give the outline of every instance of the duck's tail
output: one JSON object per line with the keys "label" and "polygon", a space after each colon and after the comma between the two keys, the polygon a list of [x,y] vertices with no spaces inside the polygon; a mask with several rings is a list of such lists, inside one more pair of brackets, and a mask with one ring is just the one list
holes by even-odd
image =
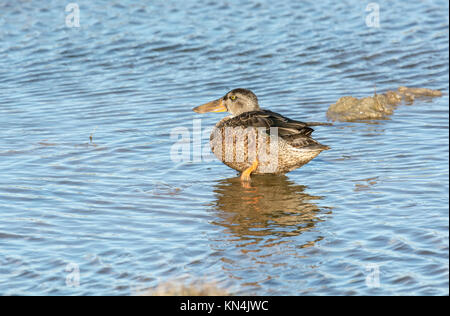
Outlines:
{"label": "duck's tail", "polygon": [[324,122],[306,122],[304,123],[308,126],[329,126],[333,125],[332,123]]}
{"label": "duck's tail", "polygon": [[329,146],[323,145],[319,143],[317,144],[311,145],[304,148],[305,149],[315,151],[320,151],[332,149]]}

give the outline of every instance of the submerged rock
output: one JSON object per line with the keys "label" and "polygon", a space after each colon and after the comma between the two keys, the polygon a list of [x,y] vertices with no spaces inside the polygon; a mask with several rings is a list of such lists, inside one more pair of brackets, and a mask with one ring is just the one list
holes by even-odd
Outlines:
{"label": "submerged rock", "polygon": [[209,282],[200,281],[196,281],[188,284],[181,282],[169,282],[158,285],[156,288],[150,289],[135,294],[141,296],[230,296],[231,294],[227,291],[223,289],[218,287],[215,283]]}
{"label": "submerged rock", "polygon": [[401,86],[397,91],[387,91],[386,93],[363,98],[359,99],[351,96],[346,96],[342,97],[334,104],[330,106],[327,112],[327,117],[333,121],[350,121],[365,120],[382,119],[392,114],[395,107],[397,105],[403,101],[406,103],[410,104],[414,101],[416,96],[421,97],[426,96],[433,97],[442,96],[441,91],[423,88],[410,88]]}
{"label": "submerged rock", "polygon": [[394,91],[387,91],[385,95],[386,95],[387,101],[389,104],[394,105],[395,105],[401,102],[402,98],[402,96],[398,93]]}
{"label": "submerged rock", "polygon": [[369,119],[380,119],[387,115],[393,114],[393,108],[388,102],[388,98],[384,95],[374,95],[376,96],[359,99],[349,96],[341,97],[336,103],[330,106],[327,112],[327,117],[335,122],[337,120],[342,121],[349,121]]}
{"label": "submerged rock", "polygon": [[442,92],[438,90],[436,90],[425,88],[409,88],[404,86],[400,86],[398,89],[398,92],[404,94],[411,94],[417,96],[424,96],[437,97],[442,96]]}

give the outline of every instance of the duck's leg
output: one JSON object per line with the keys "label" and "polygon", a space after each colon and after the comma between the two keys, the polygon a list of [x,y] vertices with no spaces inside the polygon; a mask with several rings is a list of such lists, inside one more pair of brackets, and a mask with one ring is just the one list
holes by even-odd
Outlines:
{"label": "duck's leg", "polygon": [[255,171],[258,167],[259,163],[257,157],[249,168],[248,168],[244,171],[243,172],[240,179],[243,181],[247,182],[251,181],[250,174]]}

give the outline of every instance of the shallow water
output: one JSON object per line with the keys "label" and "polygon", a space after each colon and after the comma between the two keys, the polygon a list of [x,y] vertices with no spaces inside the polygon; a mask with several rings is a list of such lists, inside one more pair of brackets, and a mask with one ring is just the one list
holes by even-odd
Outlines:
{"label": "shallow water", "polygon": [[[234,294],[279,295],[448,295],[448,240],[449,66],[448,1],[407,3],[380,1],[380,28],[366,27],[366,3],[355,1],[309,1],[305,2],[231,1],[221,4],[210,1],[154,1],[141,5],[131,1],[80,1],[80,29],[65,26],[65,5],[57,1],[10,1],[0,4],[0,205],[0,294],[85,295],[129,295],[171,280],[203,280],[215,282]],[[444,97],[417,99],[413,105],[400,105],[388,120],[315,127],[315,139],[332,147],[307,165],[282,177],[255,177],[250,188],[242,188],[236,172],[216,160],[199,159],[199,149],[207,147],[208,130],[223,114],[196,115],[190,108],[221,96],[231,88],[248,87],[258,95],[262,106],[302,121],[325,121],[326,108],[343,95],[372,96],[375,87],[380,92],[403,85],[441,89]],[[190,161],[172,162],[170,153],[177,138],[171,138],[174,127],[183,127],[189,134]],[[201,122],[202,144],[195,140],[200,134],[194,131]]]}

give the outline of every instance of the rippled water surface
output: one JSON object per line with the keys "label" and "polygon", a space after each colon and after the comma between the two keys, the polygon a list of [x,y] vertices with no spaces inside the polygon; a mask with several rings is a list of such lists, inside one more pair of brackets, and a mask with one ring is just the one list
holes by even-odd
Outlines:
{"label": "rippled water surface", "polygon": [[[129,295],[171,280],[203,280],[214,282],[234,294],[267,295],[448,295],[449,125],[448,100],[449,42],[447,1],[394,2],[380,0],[380,28],[367,27],[365,1],[182,1],[79,1],[80,28],[66,27],[66,3],[59,1],[21,1],[0,2],[0,294]],[[251,88],[258,96],[262,106],[303,121],[326,121],[326,108],[344,94],[361,97],[374,94],[374,85],[381,92],[404,85],[442,90],[442,98],[418,99],[411,105],[399,105],[389,119],[369,122],[340,123],[315,128],[315,139],[332,147],[309,164],[282,177],[255,177],[250,187],[242,187],[235,172],[218,161],[199,159],[198,150],[208,153],[208,129],[224,115],[220,113],[197,115],[190,108],[219,97],[234,87]],[[170,151],[178,140],[174,128],[181,127],[189,139],[190,161],[171,161]]]}

